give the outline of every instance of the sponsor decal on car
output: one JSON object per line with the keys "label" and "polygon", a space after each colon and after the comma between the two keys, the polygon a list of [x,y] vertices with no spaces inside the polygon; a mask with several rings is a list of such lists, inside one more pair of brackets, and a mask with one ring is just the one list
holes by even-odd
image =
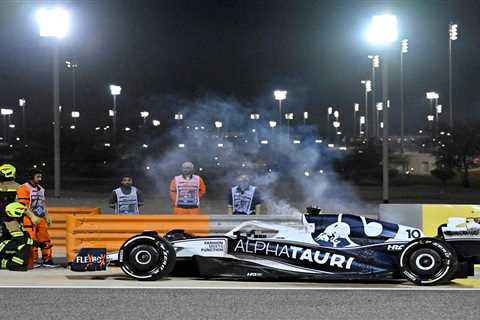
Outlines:
{"label": "sponsor decal on car", "polygon": [[341,254],[324,251],[287,244],[270,242],[257,240],[252,241],[248,239],[240,239],[232,242],[230,253],[247,253],[257,255],[269,256],[297,261],[298,262],[309,262],[318,265],[326,265],[337,268],[350,270],[355,259],[354,257],[347,257]]}

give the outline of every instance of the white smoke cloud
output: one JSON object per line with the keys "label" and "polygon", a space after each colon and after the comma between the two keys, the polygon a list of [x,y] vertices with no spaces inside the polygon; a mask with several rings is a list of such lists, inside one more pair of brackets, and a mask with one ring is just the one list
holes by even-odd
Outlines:
{"label": "white smoke cloud", "polygon": [[[268,124],[269,120],[279,120],[275,105],[243,104],[230,97],[222,97],[209,95],[193,101],[168,97],[164,112],[170,112],[171,117],[176,113],[183,113],[184,120],[171,123],[171,128],[165,136],[157,139],[156,144],[162,144],[162,155],[145,160],[151,168],[150,173],[157,183],[158,191],[167,193],[169,180],[179,172],[180,165],[185,161],[194,161],[197,172],[206,178],[208,186],[216,199],[226,199],[228,191],[240,174],[248,174],[261,193],[265,209],[271,214],[299,214],[306,206],[316,205],[329,212],[353,212],[358,213],[373,212],[373,208],[365,204],[358,198],[352,185],[340,179],[333,170],[333,162],[346,153],[336,150],[335,152],[314,141],[319,138],[316,132],[318,128],[311,126],[293,127],[289,136],[284,122],[282,128],[271,129]],[[294,112],[301,122],[303,108],[293,108],[287,105],[285,112]],[[251,112],[260,114],[260,120],[250,120]],[[214,126],[214,121],[222,121],[223,127],[218,131]],[[301,132],[301,144],[292,144],[293,137],[299,138]],[[259,140],[268,140],[268,144],[260,145]],[[184,144],[186,148],[179,148],[178,144]],[[217,137],[217,132],[221,132],[221,137]],[[224,148],[217,147],[220,142]]]}

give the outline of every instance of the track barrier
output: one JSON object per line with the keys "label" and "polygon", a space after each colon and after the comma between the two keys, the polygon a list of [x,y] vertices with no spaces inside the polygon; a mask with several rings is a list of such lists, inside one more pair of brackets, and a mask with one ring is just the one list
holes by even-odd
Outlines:
{"label": "track barrier", "polygon": [[54,251],[56,255],[65,256],[66,232],[66,220],[67,216],[82,215],[100,215],[102,211],[98,208],[78,208],[56,207],[47,208],[53,224],[49,227],[48,231],[52,241]]}
{"label": "track barrier", "polygon": [[72,261],[81,248],[89,247],[94,248],[106,248],[108,252],[118,250],[125,240],[146,230],[156,231],[162,234],[174,229],[182,229],[189,233],[197,235],[208,235],[208,226],[209,216],[205,215],[190,215],[186,216],[174,215],[85,215],[81,216],[68,216],[66,229],[67,233],[66,244],[66,249],[67,261]]}

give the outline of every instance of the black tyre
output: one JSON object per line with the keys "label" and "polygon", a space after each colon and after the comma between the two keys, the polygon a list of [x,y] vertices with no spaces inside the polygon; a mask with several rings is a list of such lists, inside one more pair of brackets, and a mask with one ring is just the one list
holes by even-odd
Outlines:
{"label": "black tyre", "polygon": [[119,260],[122,271],[134,279],[145,281],[151,281],[156,280],[168,275],[174,269],[176,258],[175,251],[172,245],[167,241],[159,236],[155,233],[146,233],[132,237],[126,241],[122,246],[119,252]]}
{"label": "black tyre", "polygon": [[418,285],[436,285],[445,283],[451,280],[456,273],[458,262],[456,254],[453,248],[446,243],[438,239],[432,238],[423,238],[414,240],[407,245],[402,252],[400,259],[400,265],[401,273],[410,281]]}

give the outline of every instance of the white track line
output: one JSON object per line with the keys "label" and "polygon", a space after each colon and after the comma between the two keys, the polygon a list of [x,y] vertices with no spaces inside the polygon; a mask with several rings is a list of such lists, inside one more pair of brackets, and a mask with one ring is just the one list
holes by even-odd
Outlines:
{"label": "white track line", "polygon": [[41,285],[37,286],[33,285],[2,285],[0,288],[11,289],[20,289],[24,288],[33,289],[121,289],[144,290],[223,290],[298,290],[308,290],[313,291],[318,290],[341,291],[413,291],[480,291],[480,288],[466,288],[444,287],[408,287],[396,288],[374,287],[270,287],[239,287],[233,286],[227,287],[205,286],[206,287],[184,286],[147,287],[114,286],[45,286]]}

